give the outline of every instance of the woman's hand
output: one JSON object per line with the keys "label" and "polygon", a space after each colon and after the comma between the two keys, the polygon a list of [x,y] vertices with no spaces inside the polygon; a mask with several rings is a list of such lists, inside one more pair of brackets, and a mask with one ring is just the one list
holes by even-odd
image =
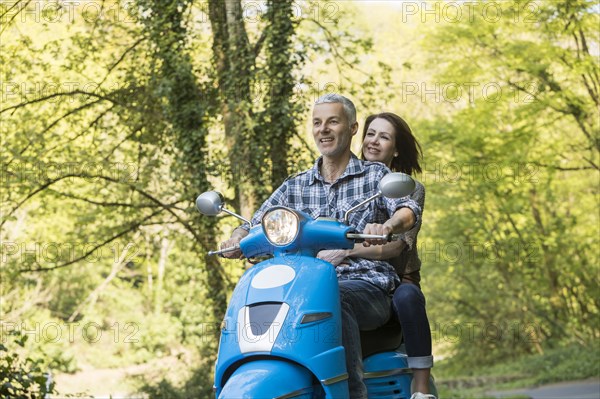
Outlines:
{"label": "woman's hand", "polygon": [[339,249],[334,250],[322,250],[317,254],[317,258],[324,260],[331,263],[332,265],[337,266],[342,263],[348,256],[349,250]]}

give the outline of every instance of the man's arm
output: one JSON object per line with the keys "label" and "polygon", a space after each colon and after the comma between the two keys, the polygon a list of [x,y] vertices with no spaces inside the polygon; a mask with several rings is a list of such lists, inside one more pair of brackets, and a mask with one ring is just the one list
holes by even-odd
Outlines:
{"label": "man's arm", "polygon": [[[417,223],[404,234],[401,240],[390,242],[380,245],[365,246],[357,243],[352,250],[328,250],[320,251],[317,257],[326,260],[336,266],[344,262],[347,257],[354,257],[377,260],[386,260],[395,257],[407,248],[410,249],[414,244],[421,226],[421,219]],[[421,211],[424,209],[425,197],[425,190],[422,184],[418,182],[416,188],[410,197],[418,206]],[[409,218],[404,221],[410,224],[411,220]],[[400,208],[408,210],[410,208]]]}
{"label": "man's arm", "polygon": [[[382,224],[375,223],[366,225],[363,234],[385,235],[403,233],[409,231],[416,233],[420,227],[422,211],[424,203],[424,188],[419,182],[411,197],[405,197],[401,199],[383,198],[385,205],[388,210],[388,214],[392,214],[392,217]],[[368,239],[362,244],[367,247],[372,244],[377,245],[384,245],[388,240],[376,239]]]}
{"label": "man's arm", "polygon": [[409,250],[412,249],[416,242],[418,234],[421,228],[423,220],[422,218],[425,207],[425,188],[420,182],[416,181],[416,186],[415,191],[409,197],[416,202],[419,207],[421,211],[421,216],[417,222],[416,225],[403,235],[403,240],[406,244]]}
{"label": "man's arm", "polygon": [[[411,229],[415,225],[417,218],[413,211],[409,208],[399,208],[392,216],[392,217],[382,224],[366,224],[363,234],[384,235],[403,233]],[[378,245],[382,245],[387,243],[387,240],[383,239],[366,239],[363,245],[368,248],[371,244]]]}

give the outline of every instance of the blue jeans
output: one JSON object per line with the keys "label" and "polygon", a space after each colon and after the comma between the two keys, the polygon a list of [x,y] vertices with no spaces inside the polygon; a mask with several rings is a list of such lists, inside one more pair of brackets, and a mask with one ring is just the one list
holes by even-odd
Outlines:
{"label": "blue jeans", "polygon": [[363,367],[360,337],[360,330],[374,330],[387,322],[391,313],[390,299],[388,294],[382,289],[364,280],[340,280],[339,284],[342,316],[342,342],[345,349],[347,370],[349,375],[349,390],[351,399],[367,398],[367,391],[363,381]]}
{"label": "blue jeans", "polygon": [[417,285],[409,283],[402,283],[396,290],[393,297],[392,304],[395,313],[401,325],[405,343],[408,359],[408,367],[416,369],[427,369],[433,366],[431,331],[425,308],[426,303],[425,298],[421,290]]}

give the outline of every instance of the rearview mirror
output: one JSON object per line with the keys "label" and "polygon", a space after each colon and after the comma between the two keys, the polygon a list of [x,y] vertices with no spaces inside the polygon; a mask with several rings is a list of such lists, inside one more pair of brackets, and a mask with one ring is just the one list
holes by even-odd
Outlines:
{"label": "rearview mirror", "polygon": [[223,206],[223,199],[222,195],[218,192],[214,191],[209,191],[203,193],[197,197],[196,202],[196,206],[199,211],[203,214],[209,216],[215,216],[222,212]]}
{"label": "rearview mirror", "polygon": [[410,176],[403,173],[397,172],[395,173],[389,173],[382,178],[379,185],[380,191],[385,197],[392,198],[400,198],[412,194],[416,186],[414,179]]}
{"label": "rearview mirror", "polygon": [[390,198],[401,198],[411,194],[415,190],[416,184],[412,177],[403,173],[395,172],[397,173],[389,173],[382,178],[379,184],[379,189],[378,193],[371,197],[366,199],[345,212],[344,223],[348,223],[350,214],[358,209],[367,203],[372,201],[382,196]]}
{"label": "rearview mirror", "polygon": [[251,225],[251,222],[247,219],[225,208],[224,203],[224,199],[220,192],[213,191],[209,191],[203,193],[197,197],[196,202],[196,206],[199,211],[204,215],[211,216],[215,216],[223,212],[233,216]]}

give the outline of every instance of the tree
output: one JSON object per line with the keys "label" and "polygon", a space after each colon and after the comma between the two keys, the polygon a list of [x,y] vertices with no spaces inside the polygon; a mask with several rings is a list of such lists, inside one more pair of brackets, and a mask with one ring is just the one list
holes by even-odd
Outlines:
{"label": "tree", "polygon": [[[430,132],[424,146],[433,157],[439,172],[430,186],[429,209],[434,209],[435,228],[428,231],[432,237],[424,245],[442,245],[441,257],[429,260],[438,265],[432,275],[442,276],[435,284],[437,300],[448,304],[440,308],[440,319],[476,329],[475,338],[464,331],[456,347],[459,356],[471,364],[548,348],[573,341],[589,346],[600,333],[593,319],[598,314],[599,303],[594,291],[598,281],[597,242],[590,238],[598,234],[597,204],[598,158],[598,66],[588,48],[599,19],[592,2],[523,2],[497,3],[503,9],[492,17],[484,12],[488,7],[481,1],[474,5],[473,18],[447,25],[429,38],[436,62],[443,67],[439,76],[443,84],[451,88],[446,93],[454,108],[453,115],[420,126]],[[450,286],[444,285],[449,277],[454,283]]]}
{"label": "tree", "polygon": [[[298,131],[310,100],[294,92],[302,83],[304,61],[328,52],[345,61],[336,66],[340,77],[351,75],[349,57],[369,48],[369,39],[353,41],[351,34],[333,35],[340,21],[316,2],[269,1],[256,23],[245,18],[242,1],[209,2],[140,0],[133,3],[110,0],[92,4],[59,3],[46,5],[24,1],[1,5],[2,29],[1,78],[7,93],[0,109],[2,141],[1,241],[2,249],[2,319],[11,322],[48,322],[68,325],[94,323],[104,332],[119,333],[125,325],[147,332],[130,345],[90,346],[75,342],[78,354],[116,366],[128,360],[141,363],[158,356],[181,357],[182,345],[195,354],[184,365],[188,370],[199,367],[183,390],[192,396],[205,395],[219,327],[231,281],[241,273],[240,265],[205,256],[207,250],[216,248],[221,234],[214,219],[199,216],[192,203],[199,193],[216,186],[230,199],[234,208],[246,216],[294,169],[311,162],[314,154]],[[62,355],[62,346],[54,352],[62,372],[77,368]],[[375,79],[346,84],[349,90],[373,87]],[[41,348],[51,347],[53,342],[39,342]],[[300,6],[307,17],[297,15]]]}

